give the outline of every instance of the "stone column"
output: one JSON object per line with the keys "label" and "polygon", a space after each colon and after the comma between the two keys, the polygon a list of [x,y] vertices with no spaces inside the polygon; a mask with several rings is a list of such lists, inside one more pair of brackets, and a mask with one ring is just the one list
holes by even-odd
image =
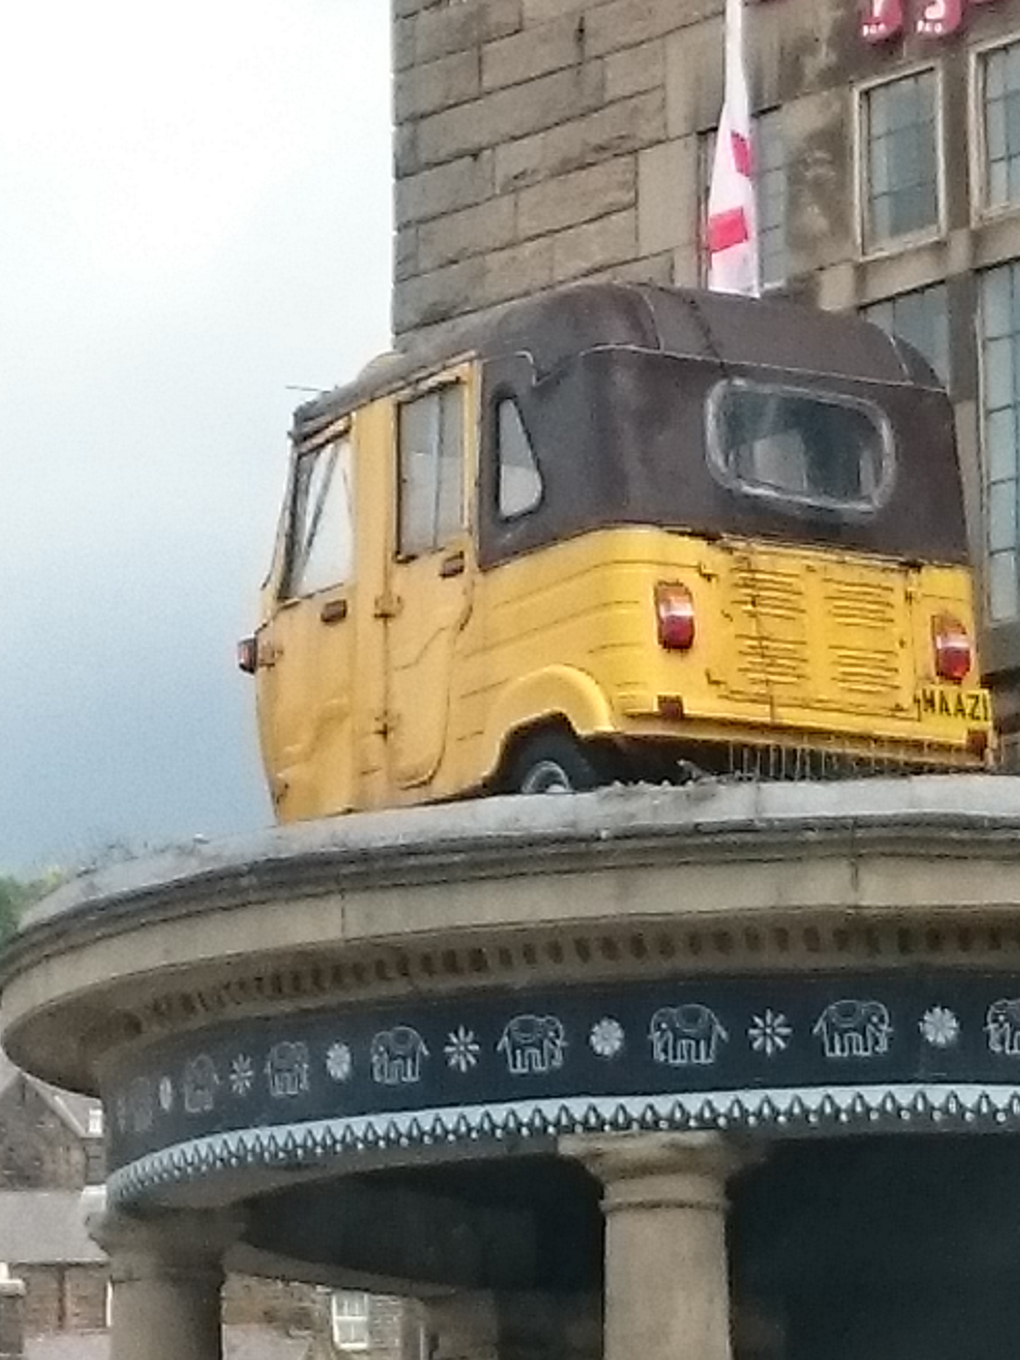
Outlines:
{"label": "stone column", "polygon": [[112,1311],[110,1360],[222,1360],[221,1295],[224,1252],[241,1233],[240,1219],[218,1213],[173,1211],[141,1219],[111,1212],[89,1223],[89,1232],[110,1256]]}
{"label": "stone column", "polygon": [[725,1233],[726,1179],[747,1159],[721,1136],[713,1133],[669,1134],[650,1133],[562,1139],[560,1150],[581,1160],[604,1185],[602,1205],[606,1220],[605,1267],[605,1360],[731,1360],[731,1325]]}

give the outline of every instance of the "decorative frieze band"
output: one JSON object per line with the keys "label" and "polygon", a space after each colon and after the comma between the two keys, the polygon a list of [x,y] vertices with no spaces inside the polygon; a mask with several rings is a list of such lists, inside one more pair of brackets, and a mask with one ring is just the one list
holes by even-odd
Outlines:
{"label": "decorative frieze band", "polygon": [[363,1006],[301,1011],[213,1025],[136,1051],[114,1072],[104,1092],[115,1181],[129,1195],[153,1177],[179,1179],[253,1161],[304,1160],[372,1147],[596,1130],[777,1125],[868,1127],[908,1122],[1000,1125],[1020,1118],[1020,978],[1008,974],[919,970],[745,977],[693,976],[550,989],[492,990],[445,997],[412,996]]}

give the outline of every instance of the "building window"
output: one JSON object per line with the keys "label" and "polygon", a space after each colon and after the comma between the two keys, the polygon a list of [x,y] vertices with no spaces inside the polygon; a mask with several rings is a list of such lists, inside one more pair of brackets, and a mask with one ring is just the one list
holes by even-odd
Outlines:
{"label": "building window", "polygon": [[888,332],[903,338],[923,354],[944,384],[949,385],[950,376],[948,306],[945,284],[937,285],[873,304],[863,310],[862,315]]}
{"label": "building window", "polygon": [[1020,203],[1020,41],[985,53],[981,60],[982,137],[984,162],[983,169],[983,203],[986,208],[995,209]]}
{"label": "building window", "polygon": [[993,622],[1015,619],[1020,615],[1020,590],[1018,586],[1018,494],[1020,490],[1020,469],[1018,465],[1018,420],[1020,405],[1020,265],[1012,263],[990,270],[981,276],[980,304],[985,542],[987,557],[987,595],[989,614]]}
{"label": "building window", "polygon": [[398,553],[403,557],[413,557],[440,549],[463,528],[463,482],[464,424],[463,385],[452,383],[401,404],[398,409],[399,509]]}
{"label": "building window", "polygon": [[343,1291],[333,1293],[331,1297],[331,1332],[333,1345],[344,1351],[367,1351],[370,1343],[370,1312],[369,1295],[363,1292]]}
{"label": "building window", "polygon": [[787,237],[787,177],[785,140],[782,131],[780,110],[774,110],[758,116],[755,121],[755,175],[760,253],[761,280],[763,288],[780,286],[785,282],[788,272]]}
{"label": "building window", "polygon": [[940,180],[938,147],[937,76],[931,69],[866,89],[862,96],[860,116],[862,193],[865,248],[871,250],[895,243],[904,238],[936,230],[940,220]]}
{"label": "building window", "polygon": [[[772,110],[755,116],[753,157],[761,281],[763,289],[776,288],[785,284],[788,275],[787,222],[788,184],[785,139],[783,135],[781,110]],[[702,239],[704,244],[704,227],[707,220],[707,205],[715,152],[716,134],[714,130],[701,137],[699,166]],[[703,243],[701,254],[702,281],[707,281],[708,255]]]}

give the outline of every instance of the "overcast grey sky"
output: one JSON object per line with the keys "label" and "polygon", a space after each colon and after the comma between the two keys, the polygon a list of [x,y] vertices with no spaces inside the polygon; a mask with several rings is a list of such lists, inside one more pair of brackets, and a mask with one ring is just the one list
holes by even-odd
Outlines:
{"label": "overcast grey sky", "polygon": [[5,8],[0,58],[0,575],[0,873],[77,864],[113,841],[142,845],[249,828],[270,820],[255,744],[251,682],[234,669],[234,642],[251,629],[283,485],[289,414],[301,398],[288,384],[323,387],[348,377],[387,341],[389,266],[389,98],[387,6],[379,0],[178,0],[170,7],[125,0],[39,0]]}

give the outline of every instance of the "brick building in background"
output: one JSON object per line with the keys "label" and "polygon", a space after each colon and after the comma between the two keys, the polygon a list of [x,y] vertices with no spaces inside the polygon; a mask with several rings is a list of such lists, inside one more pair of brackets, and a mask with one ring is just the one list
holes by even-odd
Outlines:
{"label": "brick building in background", "polygon": [[[0,1260],[10,1278],[23,1284],[23,1293],[5,1286],[0,1292],[0,1360],[16,1354],[10,1338],[16,1334],[25,1360],[109,1360],[107,1257],[86,1232],[86,1213],[101,1202],[104,1167],[101,1106],[95,1101],[60,1091],[17,1070],[0,1054]],[[225,1360],[334,1360],[352,1354],[363,1360],[422,1360],[425,1344],[416,1307],[399,1299],[233,1275],[225,1285],[223,1302]]]}
{"label": "brick building in background", "polygon": [[[862,8],[852,0],[750,0],[747,16],[747,65],[757,122],[756,151],[764,275],[767,288],[835,309],[859,311],[919,345],[947,383],[954,401],[984,628],[983,651],[1010,760],[1020,750],[1020,0],[904,0]],[[402,344],[477,311],[561,283],[598,276],[682,284],[702,282],[700,235],[710,151],[722,99],[722,0],[394,0],[396,218],[394,331]]]}

